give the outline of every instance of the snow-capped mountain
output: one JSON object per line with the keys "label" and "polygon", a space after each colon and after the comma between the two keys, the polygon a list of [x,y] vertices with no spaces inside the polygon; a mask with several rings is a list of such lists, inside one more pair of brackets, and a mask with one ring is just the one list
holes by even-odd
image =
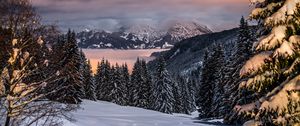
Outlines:
{"label": "snow-capped mountain", "polygon": [[154,41],[160,38],[165,34],[162,30],[158,30],[155,26],[139,24],[138,25],[128,26],[121,27],[119,31],[126,33],[131,33],[136,36],[141,40],[145,41],[146,42]]}
{"label": "snow-capped mountain", "polygon": [[158,26],[157,27],[149,25],[137,25],[127,26],[121,27],[117,32],[113,32],[90,30],[89,31],[85,30],[77,34],[77,40],[81,48],[102,48],[125,49],[139,49],[162,48],[171,48],[175,44],[184,39],[204,34],[211,33],[212,31],[206,27],[195,22],[173,22],[175,23],[170,23],[168,27],[163,30]]}
{"label": "snow-capped mountain", "polygon": [[[168,30],[167,32],[167,36],[170,36],[170,42],[178,42],[184,39],[190,38],[195,36],[204,34],[208,33],[212,33],[212,31],[205,26],[199,24],[195,22],[189,21],[184,21],[178,22],[180,21],[175,21]],[[170,44],[174,44],[176,43],[172,43]]]}

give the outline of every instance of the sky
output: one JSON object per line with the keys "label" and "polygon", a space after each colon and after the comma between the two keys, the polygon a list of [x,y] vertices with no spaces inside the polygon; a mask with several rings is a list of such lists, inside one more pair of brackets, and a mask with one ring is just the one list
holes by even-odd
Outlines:
{"label": "sky", "polygon": [[57,24],[63,29],[71,28],[72,29],[78,30],[86,28],[113,31],[125,25],[144,24],[156,25],[165,22],[173,20],[191,20],[199,22],[204,25],[206,25],[214,31],[219,31],[232,28],[238,26],[239,20],[242,16],[248,16],[250,11],[249,0],[31,0],[34,6],[43,19],[43,22],[47,24]]}

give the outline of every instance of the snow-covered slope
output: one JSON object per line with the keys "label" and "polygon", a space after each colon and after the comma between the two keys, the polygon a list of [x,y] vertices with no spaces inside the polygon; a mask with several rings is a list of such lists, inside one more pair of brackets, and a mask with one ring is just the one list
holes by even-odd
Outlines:
{"label": "snow-covered slope", "polygon": [[[112,103],[100,101],[95,102],[93,101],[84,100],[81,106],[83,108],[74,113],[73,111],[73,116],[76,121],[64,121],[64,126],[205,126],[205,124],[194,123],[195,120],[192,120],[193,116],[178,114],[170,115],[157,112],[134,107],[120,106]],[[193,115],[196,116],[198,115]]]}
{"label": "snow-covered slope", "polygon": [[[210,33],[212,33],[212,31],[208,28],[207,27],[195,22],[191,21],[175,21],[171,23],[170,22],[170,27],[167,32],[167,36],[170,36],[170,41],[173,42],[178,42],[184,39],[190,38],[195,36]],[[174,44],[176,43],[171,43]]]}
{"label": "snow-covered slope", "polygon": [[138,25],[134,25],[125,27],[125,26],[120,28],[120,31],[128,34],[131,33],[139,38],[139,40],[142,40],[146,42],[146,43],[155,41],[156,40],[162,37],[162,36],[166,33],[162,31],[157,29],[155,26],[144,24],[136,24]]}

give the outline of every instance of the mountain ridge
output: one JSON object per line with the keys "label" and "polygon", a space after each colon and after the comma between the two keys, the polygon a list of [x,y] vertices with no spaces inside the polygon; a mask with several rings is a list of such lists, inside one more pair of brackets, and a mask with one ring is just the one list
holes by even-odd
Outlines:
{"label": "mountain ridge", "polygon": [[207,27],[198,23],[190,21],[190,22],[184,21],[186,22],[177,22],[171,25],[164,30],[155,27],[150,25],[141,25],[125,26],[121,27],[118,31],[112,32],[97,30],[85,30],[78,32],[76,37],[78,42],[79,47],[83,48],[102,49],[149,49],[160,48],[164,49],[173,47],[174,45],[182,40],[199,35],[211,33],[213,32]]}

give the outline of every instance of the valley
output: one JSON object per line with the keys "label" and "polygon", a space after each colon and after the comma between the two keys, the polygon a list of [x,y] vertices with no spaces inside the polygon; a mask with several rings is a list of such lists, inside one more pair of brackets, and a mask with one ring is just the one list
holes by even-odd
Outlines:
{"label": "valley", "polygon": [[152,53],[157,52],[167,51],[169,49],[144,49],[128,50],[110,49],[82,49],[86,56],[90,61],[91,62],[92,70],[94,73],[96,71],[98,62],[100,62],[103,58],[109,61],[114,65],[117,63],[120,65],[124,64],[125,63],[128,65],[129,71],[132,71],[133,66],[137,59],[138,58],[146,60],[147,62],[155,59],[155,57],[151,56]]}

